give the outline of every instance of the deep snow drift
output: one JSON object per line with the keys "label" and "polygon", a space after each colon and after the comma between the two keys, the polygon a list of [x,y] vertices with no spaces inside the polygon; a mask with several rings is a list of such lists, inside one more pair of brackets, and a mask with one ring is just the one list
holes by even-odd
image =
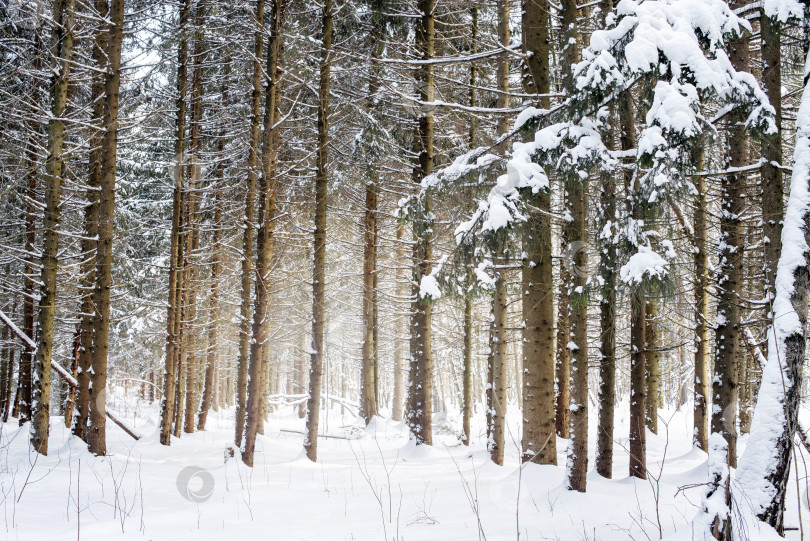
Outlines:
{"label": "deep snow drift", "polygon": [[[691,447],[691,410],[661,413],[661,435],[648,434],[648,467],[653,479],[641,481],[628,478],[627,430],[628,406],[622,403],[617,411],[614,476],[612,481],[590,472],[587,494],[570,493],[563,488],[566,441],[558,441],[558,466],[518,465],[519,419],[513,410],[509,417],[506,466],[492,465],[484,446],[482,416],[475,417],[476,437],[469,448],[460,445],[455,435],[459,422],[453,414],[437,417],[435,447],[415,448],[402,424],[378,418],[367,430],[354,426],[354,416],[333,408],[321,433],[338,437],[319,440],[319,463],[310,463],[302,454],[303,423],[291,407],[275,412],[258,441],[254,470],[243,466],[238,456],[227,456],[232,440],[232,410],[210,414],[208,430],[174,439],[169,449],[158,444],[156,406],[119,396],[113,404],[145,437],[136,443],[115,426],[108,423],[108,457],[88,455],[82,442],[69,436],[59,417],[53,417],[48,458],[28,451],[28,430],[7,422],[0,433],[0,539],[40,540],[63,539],[101,540],[118,539],[179,540],[183,539],[364,540],[609,540],[613,539],[652,540],[664,538],[693,539],[690,522],[697,512],[706,475],[706,454]],[[795,483],[790,484],[786,525],[798,526]],[[748,524],[747,537],[756,540],[771,537]],[[799,462],[802,490],[806,499],[804,464]],[[592,412],[590,442],[595,442],[595,417]],[[790,531],[787,538],[798,539],[798,532]]]}

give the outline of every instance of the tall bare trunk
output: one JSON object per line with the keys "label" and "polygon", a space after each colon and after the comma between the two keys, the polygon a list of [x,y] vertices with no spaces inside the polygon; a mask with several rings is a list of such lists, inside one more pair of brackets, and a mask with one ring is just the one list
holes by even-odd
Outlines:
{"label": "tall bare trunk", "polygon": [[190,7],[190,0],[183,0],[180,10],[180,39],[178,47],[178,58],[176,115],[174,170],[173,210],[171,238],[167,320],[167,338],[165,358],[164,384],[161,411],[160,444],[170,445],[177,400],[177,381],[180,368],[180,322],[182,310],[181,304],[182,298],[181,294],[183,277],[182,264],[183,259],[182,248],[181,228],[184,221],[184,167],[186,112],[187,55],[188,51],[187,29]]}
{"label": "tall bare trunk", "polygon": [[374,340],[374,304],[376,267],[375,263],[376,257],[377,201],[378,197],[377,186],[377,179],[371,179],[365,187],[364,242],[363,271],[363,325],[364,331],[362,349],[361,393],[360,408],[360,413],[367,425],[378,411],[377,396],[377,382],[375,377],[376,365],[374,355],[376,344]]}
{"label": "tall bare trunk", "polygon": [[[709,425],[709,414],[708,403],[710,390],[709,365],[709,339],[710,325],[708,321],[709,315],[709,263],[707,217],[707,190],[705,177],[697,176],[694,182],[696,190],[694,218],[694,237],[695,247],[694,260],[695,284],[694,288],[695,306],[695,345],[694,364],[695,368],[694,379],[694,431],[693,442],[704,451],[708,451]],[[702,171],[705,160],[705,153],[699,149],[695,161],[697,170]]]}
{"label": "tall bare trunk", "polygon": [[278,123],[280,117],[281,81],[283,62],[283,29],[286,0],[273,0],[271,11],[267,71],[270,78],[267,89],[262,150],[262,173],[259,189],[259,228],[257,238],[257,257],[254,312],[253,319],[250,367],[248,388],[247,419],[245,434],[245,443],[242,457],[245,464],[252,466],[256,434],[263,433],[263,427],[267,412],[267,399],[271,375],[267,357],[270,326],[270,301],[269,294],[270,270],[274,249],[274,240],[277,191],[277,159],[280,131]]}
{"label": "tall bare trunk", "polygon": [[[419,444],[432,445],[433,372],[431,346],[431,328],[432,312],[431,299],[420,298],[420,282],[431,273],[433,252],[432,230],[429,218],[433,206],[428,196],[424,203],[424,214],[413,221],[413,256],[414,260],[410,334],[410,355],[409,392],[407,410],[407,419],[411,432]],[[417,159],[413,171],[413,180],[417,184],[433,171],[433,111],[423,110],[419,114],[414,139],[414,148]],[[434,57],[434,0],[419,0],[417,9],[420,15],[416,25],[416,50],[423,61]],[[419,100],[425,102],[432,102],[434,98],[434,76],[431,64],[423,64],[418,71]]]}
{"label": "tall bare trunk", "polygon": [[[567,439],[569,435],[570,413],[569,409],[570,401],[570,353],[567,345],[570,340],[569,325],[569,298],[568,291],[570,280],[565,264],[561,262],[560,267],[560,282],[557,294],[557,309],[556,320],[557,324],[555,344],[555,370],[554,374],[555,390],[555,431],[557,436]],[[563,231],[562,249],[564,253],[567,245],[565,232]]]}
{"label": "tall bare trunk", "polygon": [[630,300],[631,308],[630,322],[631,330],[630,359],[631,363],[630,427],[629,434],[629,446],[630,450],[629,465],[629,475],[642,479],[647,479],[646,460],[646,426],[645,419],[646,407],[645,358],[644,354],[645,332],[644,326],[645,320],[645,304],[643,296],[638,291],[632,291]]}
{"label": "tall bare trunk", "polygon": [[[600,248],[601,257],[599,266],[600,286],[601,292],[599,304],[600,310],[600,358],[598,395],[599,399],[599,411],[597,437],[596,470],[603,477],[612,478],[613,444],[616,374],[616,299],[618,250],[611,237]],[[616,219],[616,181],[612,174],[602,175],[601,198],[601,214],[606,225],[609,221],[612,229]],[[608,136],[611,141],[613,137],[613,126],[611,125]],[[612,142],[608,148],[614,148]]]}
{"label": "tall bare trunk", "polygon": [[194,49],[192,59],[192,74],[187,175],[189,180],[186,238],[187,239],[186,264],[188,277],[185,281],[185,288],[187,292],[187,301],[184,306],[186,317],[183,323],[186,328],[184,348],[187,352],[185,368],[185,399],[183,431],[187,433],[193,433],[195,426],[194,417],[197,410],[198,393],[197,388],[197,374],[200,363],[200,349],[193,337],[197,336],[197,330],[191,327],[196,326],[199,266],[198,259],[200,233],[199,214],[202,198],[200,190],[202,138],[201,133],[201,126],[203,115],[203,66],[205,62],[206,46],[204,39],[204,31],[206,20],[206,2],[198,0],[195,7],[194,20]]}
{"label": "tall bare trunk", "polygon": [[646,298],[645,314],[645,347],[646,401],[645,406],[646,427],[654,434],[658,434],[658,409],[660,397],[659,393],[660,377],[660,356],[658,350],[659,333],[658,326],[658,312],[656,299],[650,297]]}
{"label": "tall bare trunk", "polygon": [[110,6],[110,20],[112,26],[109,31],[107,54],[108,63],[105,78],[105,110],[103,118],[104,134],[102,141],[102,160],[100,180],[98,239],[96,258],[96,281],[94,295],[96,314],[93,331],[94,338],[92,359],[91,396],[88,431],[88,449],[96,455],[106,455],[106,393],[110,314],[110,293],[112,282],[113,222],[114,218],[117,153],[120,74],[124,16],[124,0],[112,0]]}
{"label": "tall bare trunk", "polygon": [[333,27],[332,0],[325,0],[323,9],[322,32],[322,47],[320,65],[319,98],[318,115],[318,146],[316,156],[315,202],[314,257],[313,282],[313,313],[309,392],[306,423],[307,431],[304,447],[308,458],[313,462],[317,460],[317,450],[324,354],[325,286],[327,193],[328,186],[329,100],[332,54],[332,37]]}
{"label": "tall bare trunk", "polygon": [[[91,362],[92,364],[93,327],[95,316],[95,307],[93,303],[93,288],[95,280],[96,255],[99,211],[98,206],[102,156],[101,151],[103,132],[103,119],[105,108],[105,83],[103,73],[106,70],[108,33],[106,28],[100,27],[95,31],[92,56],[96,66],[102,73],[94,73],[91,94],[93,106],[92,117],[99,125],[90,136],[90,156],[87,185],[87,201],[84,218],[84,235],[81,246],[83,259],[81,269],[80,287],[82,291],[81,316],[79,327],[79,340],[77,381],[78,383],[76,404],[72,430],[75,435],[85,440],[89,415]],[[94,8],[100,18],[104,19],[108,18],[109,6],[107,0],[94,0]]]}
{"label": "tall bare trunk", "polygon": [[[403,333],[403,316],[396,316],[395,323],[394,356],[394,390],[392,400],[392,420],[397,421],[402,421],[405,395],[405,365],[403,352],[404,346],[401,337]],[[398,266],[404,263],[405,254],[403,238],[406,230],[402,224],[397,228],[396,235],[397,242],[396,253],[396,260]],[[405,298],[406,292],[401,274],[398,270],[397,275],[397,299]]]}
{"label": "tall bare trunk", "polygon": [[[211,245],[212,255],[209,302],[209,317],[207,337],[206,366],[202,401],[198,415],[197,430],[205,430],[208,412],[212,408],[217,411],[219,403],[217,373],[219,362],[219,339],[218,332],[220,313],[219,286],[221,267],[221,247],[223,220],[222,203],[222,195],[223,187],[218,185],[215,197],[214,222],[213,226],[214,230]],[[224,128],[220,134],[217,154],[220,160],[214,174],[214,179],[220,183],[224,180],[224,155],[226,136]],[[228,103],[226,82],[222,82],[223,106]]]}
{"label": "tall bare trunk", "polygon": [[[631,364],[630,377],[631,390],[630,394],[629,461],[629,475],[646,480],[646,372],[644,351],[645,347],[645,300],[643,295],[636,287],[630,291],[630,360]],[[618,105],[620,132],[620,142],[622,150],[626,150],[636,148],[636,133],[635,108],[632,94],[628,91],[621,96]],[[639,220],[644,218],[644,201],[640,201],[638,196],[634,196],[629,200],[631,218]],[[635,194],[639,192],[632,168],[626,168],[624,174],[625,191],[629,194]]]}
{"label": "tall bare trunk", "polygon": [[[743,216],[745,209],[745,173],[731,173],[721,178],[721,206],[719,260],[716,285],[718,298],[717,321],[715,328],[715,349],[714,376],[712,384],[712,407],[711,432],[721,434],[727,443],[728,466],[735,469],[737,462],[736,443],[737,437],[738,365],[740,357],[740,334],[741,314],[739,293],[743,286],[744,241]],[[742,112],[733,112],[729,117],[729,137],[728,168],[738,168],[748,164],[748,143],[744,126],[745,118]],[[749,37],[742,37],[729,43],[729,57],[734,67],[740,71],[747,71],[749,55]]]}
{"label": "tall bare trunk", "polygon": [[251,351],[251,277],[253,270],[253,246],[256,186],[258,162],[261,94],[262,90],[262,61],[264,52],[264,32],[265,0],[258,0],[256,6],[254,42],[251,106],[251,121],[249,139],[243,241],[241,267],[241,296],[239,342],[239,355],[237,367],[235,430],[235,441],[238,446],[242,446],[246,423],[248,373]]}
{"label": "tall bare trunk", "polygon": [[[462,389],[462,443],[467,446],[470,444],[471,434],[470,422],[472,413],[472,407],[473,396],[472,392],[473,352],[473,326],[472,311],[473,307],[472,294],[468,292],[464,295],[463,346],[463,366]],[[467,283],[471,283],[473,279],[471,272],[468,272]]]}
{"label": "tall bare trunk", "polygon": [[31,443],[34,449],[47,456],[50,407],[50,365],[52,356],[57,278],[59,228],[61,213],[61,189],[63,169],[64,118],[66,107],[69,73],[73,42],[73,28],[75,0],[57,0],[53,3],[51,49],[51,55],[58,65],[54,68],[51,89],[51,117],[48,124],[44,226],[44,238],[41,259],[40,298],[38,312],[38,346],[35,357],[32,403],[33,416]]}
{"label": "tall bare trunk", "polygon": [[[503,465],[505,446],[506,389],[507,385],[506,366],[507,287],[503,269],[496,270],[493,301],[493,316],[490,328],[490,387],[488,391],[491,398],[489,416],[491,424],[488,433],[488,444],[491,458],[497,465]],[[502,257],[497,257],[496,262],[502,266],[503,261]]]}
{"label": "tall bare trunk", "polygon": [[[588,375],[587,296],[585,292],[588,274],[588,263],[586,222],[588,213],[587,180],[566,179],[566,208],[572,219],[565,224],[569,270],[569,324],[571,340],[568,345],[570,359],[571,381],[570,412],[570,439],[567,456],[566,485],[569,490],[585,492],[588,457]],[[562,0],[563,45],[563,64],[572,67],[579,59],[577,19],[577,8],[575,0]],[[574,93],[573,76],[570,69],[565,69],[562,83],[567,92]]]}
{"label": "tall bare trunk", "polygon": [[762,58],[762,85],[770,103],[774,107],[777,132],[773,134],[764,134],[761,139],[762,165],[760,177],[762,196],[762,233],[765,239],[764,270],[766,287],[770,300],[774,296],[777,265],[781,251],[781,236],[784,207],[783,197],[784,191],[782,172],[779,166],[782,164],[782,89],[781,64],[781,24],[764,13],[760,17],[761,52]]}
{"label": "tall bare trunk", "polygon": [[[550,219],[551,199],[549,191],[542,191],[536,194],[527,193],[531,207],[538,209],[529,211],[523,234],[523,249],[526,255],[522,265],[523,355],[523,422],[522,461],[531,460],[540,464],[556,464],[555,409],[554,375],[555,371],[554,346],[554,294],[551,223]],[[531,54],[525,61],[524,89],[527,93],[548,94],[550,89],[548,7],[547,0],[522,0],[523,51]],[[538,99],[538,105],[547,108],[550,103],[548,97]]]}

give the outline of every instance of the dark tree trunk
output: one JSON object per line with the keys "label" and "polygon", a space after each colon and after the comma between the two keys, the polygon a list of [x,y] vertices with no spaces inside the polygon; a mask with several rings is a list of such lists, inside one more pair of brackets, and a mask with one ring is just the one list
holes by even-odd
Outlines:
{"label": "dark tree trunk", "polygon": [[[432,445],[433,369],[432,363],[431,340],[432,300],[420,297],[420,286],[422,279],[430,274],[432,269],[433,243],[429,216],[432,210],[430,198],[424,200],[424,215],[413,219],[413,281],[410,332],[410,363],[407,419],[411,432],[419,444]],[[414,148],[417,159],[413,171],[413,179],[416,184],[433,172],[434,145],[433,116],[432,111],[421,110],[419,116],[414,137]],[[419,0],[417,9],[420,15],[416,25],[416,50],[421,59],[428,60],[434,57],[434,0]],[[434,76],[431,64],[422,64],[418,71],[419,101],[430,102],[434,100]]]}
{"label": "dark tree trunk", "polygon": [[110,292],[112,284],[113,222],[114,218],[117,153],[120,74],[124,16],[124,0],[112,0],[110,6],[110,20],[112,25],[109,31],[107,53],[108,64],[105,79],[105,109],[103,117],[104,133],[102,141],[102,159],[100,181],[98,240],[96,256],[96,281],[94,293],[94,302],[96,310],[93,331],[94,336],[92,362],[91,391],[88,432],[88,447],[91,453],[98,455],[106,455],[106,393],[110,314]]}
{"label": "dark tree trunk", "polygon": [[273,0],[271,11],[267,71],[270,77],[266,93],[266,101],[262,150],[262,173],[259,190],[259,228],[257,238],[257,254],[255,295],[249,375],[247,413],[244,450],[242,457],[245,464],[252,466],[257,432],[262,433],[266,414],[269,372],[267,357],[271,315],[269,292],[271,263],[274,252],[274,241],[277,188],[277,160],[279,137],[280,100],[281,96],[280,83],[282,65],[284,12],[286,5],[286,0]]}
{"label": "dark tree trunk", "polygon": [[315,463],[317,459],[317,450],[324,354],[325,286],[327,197],[328,180],[329,110],[329,93],[331,74],[333,25],[332,0],[325,0],[323,9],[322,32],[322,45],[320,67],[318,120],[318,147],[316,155],[315,208],[313,291],[313,313],[309,392],[306,423],[307,431],[304,447],[308,458]]}
{"label": "dark tree trunk", "polygon": [[183,257],[181,230],[184,219],[184,166],[186,110],[187,55],[188,49],[187,30],[190,6],[190,0],[183,0],[180,10],[180,39],[178,47],[177,99],[176,104],[175,153],[173,165],[174,178],[171,238],[167,320],[167,338],[165,358],[164,384],[161,411],[160,444],[170,445],[177,400],[177,381],[180,368],[180,321],[182,310],[181,304],[182,298],[181,294],[183,277],[182,265]]}

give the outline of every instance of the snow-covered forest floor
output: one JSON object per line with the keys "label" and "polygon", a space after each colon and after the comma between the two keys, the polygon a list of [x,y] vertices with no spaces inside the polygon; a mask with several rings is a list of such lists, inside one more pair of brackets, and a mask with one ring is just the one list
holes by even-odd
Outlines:
{"label": "snow-covered forest floor", "polygon": [[[352,540],[613,540],[692,539],[690,521],[697,512],[706,476],[706,454],[691,447],[691,408],[661,412],[662,424],[658,437],[648,432],[648,465],[652,479],[641,481],[629,478],[626,437],[615,440],[614,480],[589,472],[587,494],[564,490],[565,440],[558,440],[558,466],[518,465],[519,418],[514,410],[509,418],[505,467],[492,464],[483,441],[483,415],[474,418],[476,438],[469,448],[460,445],[455,435],[460,420],[453,414],[436,416],[436,446],[415,448],[404,425],[378,418],[367,430],[355,425],[354,416],[335,407],[322,422],[322,433],[341,437],[319,439],[319,462],[313,465],[302,453],[304,422],[291,407],[274,412],[258,442],[254,469],[246,468],[237,457],[227,456],[233,440],[233,410],[210,413],[207,430],[173,439],[170,449],[158,444],[157,406],[118,395],[110,403],[144,435],[137,443],[117,427],[108,423],[108,457],[93,457],[79,439],[71,438],[60,418],[53,417],[48,457],[30,451],[26,426],[21,429],[11,422],[3,425],[0,443],[0,539],[23,540],[79,539],[84,540],[132,539],[165,540],[195,539]],[[795,482],[791,481],[787,505],[787,527],[799,525]],[[627,434],[628,406],[618,406],[616,434]],[[801,492],[806,499],[805,462],[799,458]],[[769,539],[764,532],[748,530],[747,539]],[[799,539],[798,531],[788,531],[787,539]],[[740,440],[740,451],[745,450],[746,436]]]}

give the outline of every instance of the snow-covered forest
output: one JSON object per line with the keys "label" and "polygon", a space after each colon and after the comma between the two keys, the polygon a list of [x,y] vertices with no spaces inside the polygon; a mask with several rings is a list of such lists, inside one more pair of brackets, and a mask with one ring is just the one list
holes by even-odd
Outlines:
{"label": "snow-covered forest", "polygon": [[0,0],[0,539],[288,539],[439,540],[800,540],[810,523],[810,384],[804,376],[810,275],[810,3],[805,0],[231,0]]}

